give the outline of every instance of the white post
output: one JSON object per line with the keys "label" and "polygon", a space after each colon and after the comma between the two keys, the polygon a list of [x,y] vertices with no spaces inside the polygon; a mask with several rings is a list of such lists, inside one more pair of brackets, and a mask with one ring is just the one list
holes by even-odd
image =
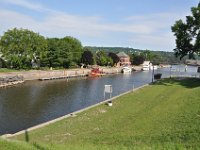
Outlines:
{"label": "white post", "polygon": [[112,85],[105,85],[104,88],[104,100],[107,92],[108,93],[110,94],[110,99],[112,96]]}

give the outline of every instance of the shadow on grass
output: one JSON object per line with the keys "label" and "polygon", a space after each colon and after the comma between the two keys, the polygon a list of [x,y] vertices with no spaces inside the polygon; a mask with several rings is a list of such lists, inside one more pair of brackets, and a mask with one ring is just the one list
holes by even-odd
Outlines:
{"label": "shadow on grass", "polygon": [[27,130],[25,130],[25,140],[28,144],[29,140],[29,135]]}
{"label": "shadow on grass", "polygon": [[200,78],[165,78],[167,79],[163,79],[156,82],[151,85],[162,85],[167,86],[180,85],[186,88],[193,88],[200,87]]}
{"label": "shadow on grass", "polygon": [[[36,143],[31,144],[34,145],[32,146],[39,150],[47,150],[47,148],[43,147],[40,145]],[[28,144],[29,140],[30,142],[28,130],[25,130],[25,140]]]}
{"label": "shadow on grass", "polygon": [[43,147],[40,145],[36,143],[33,143],[33,145],[36,149],[41,150],[49,150],[47,148]]}

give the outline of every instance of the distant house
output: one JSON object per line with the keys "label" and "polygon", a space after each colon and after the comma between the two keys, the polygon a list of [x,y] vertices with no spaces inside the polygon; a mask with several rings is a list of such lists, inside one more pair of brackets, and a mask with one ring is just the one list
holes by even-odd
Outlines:
{"label": "distant house", "polygon": [[143,71],[147,71],[151,69],[152,63],[149,61],[144,61],[142,65],[143,68],[142,69]]}
{"label": "distant house", "polygon": [[186,59],[185,64],[190,65],[200,66],[200,60],[196,60]]}
{"label": "distant house", "polygon": [[131,65],[130,58],[127,54],[123,52],[118,52],[120,53],[117,53],[118,58],[119,56],[120,61],[118,65],[120,66],[124,66]]}

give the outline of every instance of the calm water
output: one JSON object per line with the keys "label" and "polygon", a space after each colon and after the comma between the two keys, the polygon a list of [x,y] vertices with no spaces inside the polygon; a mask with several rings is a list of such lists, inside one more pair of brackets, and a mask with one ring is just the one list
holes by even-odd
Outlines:
{"label": "calm water", "polygon": [[[123,75],[123,74],[107,76],[99,78],[88,78],[72,80],[67,80],[39,81],[30,81],[23,84],[12,87],[0,89],[0,134],[13,133],[30,127],[56,118],[97,103],[103,100],[104,84],[111,84],[113,87],[113,96],[114,96],[132,89],[134,83],[134,87],[138,87],[151,82],[152,78],[152,72],[150,71],[148,72],[135,72],[129,75]],[[182,66],[174,67],[173,65],[171,74],[196,74],[197,68],[195,67],[188,67],[187,73],[184,68],[186,67]],[[162,73],[164,77],[170,76],[170,71],[169,67],[164,69],[160,69],[155,71],[155,73]]]}

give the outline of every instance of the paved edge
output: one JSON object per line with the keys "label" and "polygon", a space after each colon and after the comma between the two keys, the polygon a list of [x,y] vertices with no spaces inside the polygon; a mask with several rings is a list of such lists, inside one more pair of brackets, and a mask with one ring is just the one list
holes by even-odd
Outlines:
{"label": "paved edge", "polygon": [[116,99],[120,97],[129,93],[134,92],[140,89],[150,85],[151,84],[146,84],[144,85],[133,89],[123,93],[119,95],[115,96],[111,98],[98,103],[87,107],[77,111],[71,113],[55,119],[42,123],[32,127],[26,129],[15,133],[13,134],[5,134],[1,136],[0,137],[4,138],[8,138],[13,137],[18,135],[23,134],[28,131],[28,132],[33,130],[41,128],[51,124],[59,121],[72,116],[74,115],[90,109],[100,105],[109,101],[115,100]]}

